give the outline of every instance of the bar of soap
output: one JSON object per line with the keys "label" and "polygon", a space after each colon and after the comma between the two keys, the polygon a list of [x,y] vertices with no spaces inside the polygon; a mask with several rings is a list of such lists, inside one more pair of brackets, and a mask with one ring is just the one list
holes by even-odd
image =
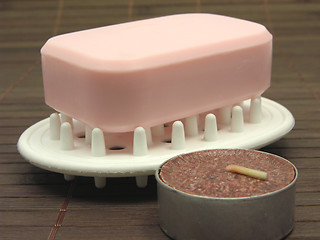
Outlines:
{"label": "bar of soap", "polygon": [[98,127],[106,132],[122,132],[131,131],[138,126],[146,128],[183,118],[229,105],[261,95],[270,85],[272,52],[272,35],[260,24],[229,17],[210,14],[179,14],[103,27],[56,36],[48,40],[41,50],[45,101],[51,107],[92,127]]}
{"label": "bar of soap", "polygon": [[[199,196],[223,198],[230,198],[249,197],[273,192],[283,188],[290,184],[295,179],[295,170],[289,162],[278,156],[258,151],[238,149],[216,149],[185,154],[173,158],[167,162],[161,167],[160,176],[161,180],[169,186],[180,191]],[[231,164],[238,165],[267,172],[268,176],[267,180],[263,180],[227,171],[225,167]]]}

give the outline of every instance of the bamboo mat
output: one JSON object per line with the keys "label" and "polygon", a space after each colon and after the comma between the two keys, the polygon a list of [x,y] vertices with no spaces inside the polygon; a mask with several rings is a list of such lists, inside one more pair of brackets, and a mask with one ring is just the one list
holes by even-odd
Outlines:
{"label": "bamboo mat", "polygon": [[0,239],[168,239],[160,229],[157,216],[156,184],[153,177],[149,177],[149,185],[144,189],[137,188],[133,178],[110,179],[105,189],[100,190],[95,188],[92,179],[79,177],[72,183],[65,182],[62,175],[42,170],[27,163],[17,152],[16,144],[19,136],[25,129],[53,112],[44,102],[39,50],[48,38],[58,34],[134,20],[185,12],[206,12],[232,16],[258,22],[265,25],[274,35],[274,47],[272,87],[263,95],[286,106],[295,116],[296,124],[292,132],[277,142],[262,150],[283,156],[293,162],[299,170],[299,179],[297,184],[295,229],[287,239],[320,239],[320,73],[319,62],[320,50],[320,3],[316,0],[287,0],[283,1],[269,0],[157,0],[111,0],[107,1],[61,0],[1,0],[0,5]]}

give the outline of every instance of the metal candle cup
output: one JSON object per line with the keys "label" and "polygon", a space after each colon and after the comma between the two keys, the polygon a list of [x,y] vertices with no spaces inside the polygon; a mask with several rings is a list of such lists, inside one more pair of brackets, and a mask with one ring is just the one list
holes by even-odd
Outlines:
{"label": "metal candle cup", "polygon": [[[217,197],[210,197],[195,195],[178,190],[164,183],[160,176],[162,165],[155,174],[157,182],[158,188],[159,218],[161,228],[166,234],[175,239],[252,239],[280,239],[284,237],[292,231],[294,223],[295,195],[295,186],[298,175],[297,168],[285,159],[268,153],[262,153],[270,156],[271,155],[282,161],[288,162],[293,168],[295,172],[293,180],[286,186],[278,190],[264,194],[245,197],[235,197],[231,198]],[[260,153],[262,152],[252,150],[242,150]],[[215,152],[220,150],[211,150]]]}

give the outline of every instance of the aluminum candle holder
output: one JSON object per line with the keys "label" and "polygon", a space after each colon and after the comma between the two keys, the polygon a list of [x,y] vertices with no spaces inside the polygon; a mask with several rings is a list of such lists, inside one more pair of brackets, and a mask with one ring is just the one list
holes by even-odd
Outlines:
{"label": "aluminum candle holder", "polygon": [[[266,156],[270,156],[291,165],[294,171],[294,177],[291,182],[281,189],[264,194],[245,197],[213,197],[201,196],[184,192],[164,183],[160,176],[161,166],[155,175],[157,181],[160,225],[163,231],[168,235],[174,239],[182,240],[195,239],[207,240],[214,239],[224,240],[235,239],[244,240],[251,239],[268,240],[281,239],[287,235],[292,231],[294,224],[295,198],[295,187],[298,176],[297,169],[288,161],[280,157],[271,154],[250,150],[239,150],[242,151],[258,152],[261,157]],[[201,152],[196,152],[185,155],[201,154]],[[177,174],[174,171],[169,174]],[[218,150],[207,150],[210,151],[220,151]]]}

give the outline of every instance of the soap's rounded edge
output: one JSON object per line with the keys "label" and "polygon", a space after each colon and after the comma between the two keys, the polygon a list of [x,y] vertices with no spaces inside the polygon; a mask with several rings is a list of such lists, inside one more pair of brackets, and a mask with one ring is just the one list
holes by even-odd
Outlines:
{"label": "soap's rounded edge", "polygon": [[[245,45],[240,48],[229,49],[228,51],[218,51],[210,53],[202,54],[192,57],[181,57],[181,59],[174,59],[169,56],[174,55],[181,55],[181,52],[175,52],[173,53],[160,55],[141,58],[124,60],[113,60],[95,59],[91,57],[82,55],[77,53],[72,53],[79,56],[74,58],[84,57],[84,63],[80,64],[74,61],[63,59],[56,55],[54,50],[47,50],[48,46],[44,45],[41,49],[41,58],[44,59],[47,57],[50,57],[58,61],[65,62],[83,70],[87,70],[95,72],[117,74],[137,72],[146,70],[155,69],[161,68],[189,61],[193,61],[216,55],[239,51],[272,42],[272,36],[269,32],[267,34],[271,37],[261,42],[256,43],[255,45],[245,46]],[[190,56],[193,54],[189,54],[189,50],[185,50],[183,54]],[[198,48],[210,48],[210,46],[201,46]],[[97,61],[99,62],[94,64],[91,63]],[[64,51],[66,49],[59,49]],[[166,60],[161,61],[162,58]],[[152,62],[157,62],[153,64]]]}
{"label": "soap's rounded edge", "polygon": [[[227,18],[237,21],[241,21],[256,25],[264,31],[255,34],[262,35],[257,38],[264,38],[264,40],[260,40],[255,44],[252,47],[272,41],[272,35],[264,25],[251,21],[228,16],[208,13],[184,13],[182,14],[178,14],[163,16],[128,22],[121,23],[113,25],[106,26],[66,33],[49,38],[43,46],[40,51],[42,58],[49,56],[58,60],[66,62],[82,69],[86,69],[99,72],[111,72],[115,73],[120,72],[126,72],[139,71],[147,69],[157,68],[181,62],[177,60],[171,62],[170,58],[165,56],[176,54],[182,54],[178,52],[168,54],[168,53],[161,55],[160,58],[163,57],[170,60],[159,64],[150,64],[155,58],[159,58],[159,55],[133,59],[110,60],[93,58],[78,52],[71,51],[65,47],[61,46],[55,46],[55,39],[63,38],[63,36],[81,33],[82,32],[106,28],[116,27],[120,25],[130,24],[138,22],[148,21],[153,19],[157,19],[189,15],[204,15]],[[68,52],[76,55],[71,59],[62,58],[57,52]],[[79,59],[80,56],[84,59],[82,64],[72,61],[72,59]],[[232,49],[230,51],[235,51],[245,49],[246,45],[241,47]],[[211,53],[208,56],[223,53],[228,51],[220,51]],[[197,56],[189,60],[199,59],[206,56]],[[196,48],[207,48],[211,46],[200,46]],[[92,64],[95,60],[99,63]],[[261,36],[265,34],[265,37]]]}

